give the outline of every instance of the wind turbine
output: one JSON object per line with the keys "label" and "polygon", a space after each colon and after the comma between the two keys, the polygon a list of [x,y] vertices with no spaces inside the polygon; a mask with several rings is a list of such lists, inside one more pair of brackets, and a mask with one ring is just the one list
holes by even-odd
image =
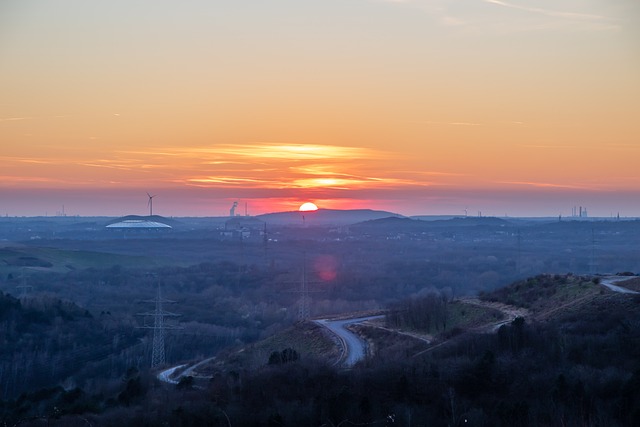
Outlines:
{"label": "wind turbine", "polygon": [[150,209],[150,215],[148,216],[152,216],[153,202],[153,198],[157,196],[155,195],[149,195],[151,194],[147,192],[148,198],[149,198],[148,203],[148,205]]}

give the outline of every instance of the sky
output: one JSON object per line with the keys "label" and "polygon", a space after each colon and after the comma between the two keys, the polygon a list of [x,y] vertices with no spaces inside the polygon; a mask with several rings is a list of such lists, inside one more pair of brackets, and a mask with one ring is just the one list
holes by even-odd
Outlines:
{"label": "sky", "polygon": [[149,214],[147,193],[153,194],[153,213],[165,216],[225,216],[235,201],[250,214],[295,210],[306,201],[331,209],[371,208],[411,215],[571,216],[574,206],[584,206],[590,216],[640,217],[640,3],[636,0],[316,0],[92,0],[3,0],[0,4],[0,216]]}

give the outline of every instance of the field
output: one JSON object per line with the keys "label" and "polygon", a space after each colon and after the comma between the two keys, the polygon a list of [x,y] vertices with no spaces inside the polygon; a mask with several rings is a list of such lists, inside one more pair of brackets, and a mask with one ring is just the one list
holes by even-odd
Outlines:
{"label": "field", "polygon": [[122,255],[82,250],[70,250],[42,247],[32,247],[15,245],[0,248],[0,276],[5,277],[11,276],[18,277],[27,271],[46,271],[58,273],[65,273],[70,271],[91,268],[106,268],[116,265],[124,267],[133,267],[143,265],[157,266],[156,261],[145,256]]}

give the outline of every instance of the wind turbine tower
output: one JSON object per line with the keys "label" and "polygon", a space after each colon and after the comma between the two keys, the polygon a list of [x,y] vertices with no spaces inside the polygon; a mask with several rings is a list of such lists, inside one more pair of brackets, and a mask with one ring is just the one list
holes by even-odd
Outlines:
{"label": "wind turbine tower", "polygon": [[148,204],[150,211],[150,215],[148,216],[153,216],[153,198],[157,196],[155,195],[149,195],[151,194],[147,192],[148,198]]}

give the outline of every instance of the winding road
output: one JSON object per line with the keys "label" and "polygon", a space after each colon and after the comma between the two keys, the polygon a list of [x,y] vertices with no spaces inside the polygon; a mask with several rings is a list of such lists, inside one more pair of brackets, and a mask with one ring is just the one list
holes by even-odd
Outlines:
{"label": "winding road", "polygon": [[613,284],[616,283],[632,279],[634,277],[624,276],[609,276],[601,278],[600,284],[615,292],[626,294],[640,294],[640,292],[635,291],[615,285]]}
{"label": "winding road", "polygon": [[176,370],[177,370],[187,365],[183,364],[181,365],[175,366],[165,370],[158,373],[157,377],[160,381],[171,384],[178,384],[180,376],[178,376],[178,380],[172,378],[172,377]]}
{"label": "winding road", "polygon": [[[160,381],[171,384],[178,384],[182,378],[189,376],[197,376],[199,375],[194,375],[194,372],[197,368],[214,360],[216,358],[215,356],[203,360],[185,369],[173,378],[176,371],[188,365],[184,364],[172,367],[158,373],[157,377]],[[204,377],[205,379],[210,377]],[[203,376],[198,377],[204,378]]]}
{"label": "winding road", "polygon": [[354,333],[347,329],[347,326],[383,317],[383,315],[371,316],[356,318],[337,320],[327,320],[329,319],[314,320],[315,323],[328,329],[337,336],[341,344],[342,352],[340,359],[338,361],[341,365],[348,368],[352,367],[358,362],[364,358],[366,354],[366,342]]}
{"label": "winding road", "polygon": [[[365,341],[346,327],[350,325],[384,317],[383,315],[370,316],[338,320],[322,319],[312,321],[327,329],[336,336],[340,343],[341,355],[336,364],[340,364],[344,367],[349,368],[365,358],[367,345]],[[188,365],[184,364],[175,366],[160,372],[157,377],[160,381],[171,384],[178,384],[181,378],[192,375],[196,368],[216,358],[212,357],[201,361],[186,369],[173,378],[176,371]],[[626,294],[640,294],[640,293],[614,284],[631,278],[623,276],[607,276],[601,278],[600,284],[615,292]],[[490,331],[494,332],[503,324],[508,323],[518,316],[527,316],[526,310],[517,309],[512,307],[504,306],[492,306],[504,312],[508,319],[489,326]],[[474,298],[465,298],[466,303],[478,305],[487,305]],[[433,347],[424,351],[430,351]]]}

